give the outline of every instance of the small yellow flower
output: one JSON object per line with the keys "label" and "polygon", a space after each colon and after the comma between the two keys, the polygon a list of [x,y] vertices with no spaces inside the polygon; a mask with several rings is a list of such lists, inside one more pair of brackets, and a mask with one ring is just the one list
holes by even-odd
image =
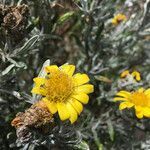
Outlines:
{"label": "small yellow flower", "polygon": [[130,74],[129,70],[126,70],[122,72],[120,76],[122,78],[124,78],[130,75],[134,78],[135,78],[136,81],[140,81],[141,79],[140,73],[138,71],[134,71],[131,73]]}
{"label": "small yellow flower", "polygon": [[113,19],[112,20],[112,24],[114,25],[118,25],[120,22],[128,20],[127,19],[127,18],[124,14],[118,13],[120,14],[115,15]]}
{"label": "small yellow flower", "polygon": [[95,90],[94,89],[93,85],[89,84],[88,85],[89,79],[89,77],[85,74],[78,73],[74,75],[75,67],[76,66],[72,65],[65,64],[59,67],[55,65],[53,65],[45,67],[45,70],[47,74],[45,78],[39,77],[34,78],[35,85],[32,90],[32,93],[39,94],[43,96],[42,100],[47,106],[49,110],[52,114],[56,114],[57,110],[61,120],[64,120],[69,119],[73,124],[77,119],[78,115],[82,112],[83,108],[83,104],[87,104],[89,100],[89,98],[88,94],[93,92]]}
{"label": "small yellow flower", "polygon": [[134,78],[138,81],[142,80],[141,79],[140,73],[136,71],[133,71],[131,74],[133,77]]}
{"label": "small yellow flower", "polygon": [[139,118],[143,118],[144,116],[150,118],[150,88],[149,88],[146,90],[143,89],[145,88],[140,88],[136,91],[131,92],[125,91],[121,91],[117,93],[115,99],[114,97],[114,101],[122,101],[119,107],[120,110],[122,110],[126,108],[130,108],[134,106],[136,112],[136,116]]}
{"label": "small yellow flower", "polygon": [[122,72],[120,76],[122,78],[123,78],[130,74],[129,71],[130,70],[126,70]]}

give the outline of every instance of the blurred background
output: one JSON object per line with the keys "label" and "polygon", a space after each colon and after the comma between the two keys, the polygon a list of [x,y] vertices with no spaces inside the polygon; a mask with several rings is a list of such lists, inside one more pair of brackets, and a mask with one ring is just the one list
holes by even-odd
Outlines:
{"label": "blurred background", "polygon": [[[0,0],[0,150],[7,150],[11,149],[18,150],[45,150],[49,149],[56,150],[90,150],[150,150],[150,120],[145,118],[140,120],[135,117],[134,110],[130,110],[118,111],[118,103],[114,103],[113,98],[118,90],[125,89],[136,89],[141,86],[146,88],[150,86],[150,6],[150,0]],[[24,133],[22,141],[17,138],[15,128],[11,126],[11,122],[18,112],[23,112],[33,104],[33,98],[31,92],[33,85],[33,78],[39,74],[44,62],[49,59],[52,64],[61,65],[65,63],[75,64],[77,72],[83,72],[88,74],[94,87],[94,93],[91,94],[89,103],[85,106],[83,111],[74,125],[70,125],[67,121],[63,123],[53,131],[53,133],[44,135],[41,133],[26,136],[26,133]],[[120,73],[126,69],[131,70],[136,70],[141,73],[142,81],[135,83],[120,79]],[[123,20],[117,20],[116,24],[111,20],[118,14],[122,14],[127,18]]]}

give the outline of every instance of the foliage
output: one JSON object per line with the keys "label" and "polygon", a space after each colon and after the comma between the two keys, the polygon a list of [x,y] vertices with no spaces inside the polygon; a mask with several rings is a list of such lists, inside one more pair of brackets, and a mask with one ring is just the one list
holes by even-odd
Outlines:
{"label": "foliage", "polygon": [[[150,86],[150,66],[150,55],[149,51],[150,43],[150,24],[149,20],[150,16],[150,0],[69,0],[11,0],[1,0],[0,11],[0,134],[0,139],[1,149],[68,149],[97,150],[109,149],[113,150],[150,149],[149,141],[150,137],[149,119],[145,118],[140,120],[136,118],[133,110],[129,110],[119,111],[117,104],[113,102],[113,98],[117,91],[124,89],[131,90],[142,86],[146,88]],[[65,63],[75,64],[78,71],[87,73],[90,77],[95,88],[93,94],[91,94],[90,101],[74,125],[71,125],[67,122],[64,123],[57,121],[59,125],[54,129],[53,134],[44,135],[35,133],[31,141],[22,145],[17,139],[15,130],[11,125],[12,120],[18,112],[23,111],[31,105],[35,101],[35,97],[30,92],[33,86],[33,78],[38,75],[44,63],[47,59],[51,59],[51,64],[61,65]],[[123,84],[120,79],[119,75],[125,69],[141,71],[142,81],[136,84]],[[112,18],[119,13],[127,15],[127,20],[116,25],[111,24]],[[15,17],[14,21],[10,20]]]}

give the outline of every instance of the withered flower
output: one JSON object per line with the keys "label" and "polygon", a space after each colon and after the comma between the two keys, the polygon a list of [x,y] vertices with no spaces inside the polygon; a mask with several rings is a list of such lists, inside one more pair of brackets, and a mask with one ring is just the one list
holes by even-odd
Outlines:
{"label": "withered flower", "polygon": [[21,142],[25,142],[29,141],[32,136],[30,135],[32,134],[31,129],[33,130],[40,131],[38,132],[43,131],[41,132],[45,134],[48,133],[54,126],[54,122],[53,115],[48,111],[47,107],[44,102],[40,101],[34,104],[28,109],[23,113],[23,112],[18,113],[11,123],[11,125],[15,127],[16,129],[17,136],[18,138]]}
{"label": "withered flower", "polygon": [[0,5],[0,24],[3,30],[5,38],[6,36],[8,37],[12,40],[13,40],[12,42],[15,46],[15,44],[20,42],[24,37],[26,33],[26,27],[28,22],[29,10],[27,5],[23,4],[24,5],[14,6],[8,6]]}

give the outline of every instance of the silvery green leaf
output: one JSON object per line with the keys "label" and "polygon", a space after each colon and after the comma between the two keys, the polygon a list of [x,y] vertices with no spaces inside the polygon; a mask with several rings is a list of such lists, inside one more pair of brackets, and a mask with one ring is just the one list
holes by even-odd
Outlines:
{"label": "silvery green leaf", "polygon": [[19,100],[23,99],[20,94],[19,92],[15,91],[12,92],[13,96],[14,96],[18,99],[21,99]]}
{"label": "silvery green leaf", "polygon": [[33,104],[34,103],[33,98],[32,96],[26,93],[22,93],[24,92],[20,93],[21,95],[21,99],[23,99],[28,103]]}
{"label": "silvery green leaf", "polygon": [[82,142],[77,145],[75,145],[75,149],[76,148],[80,150],[90,150],[89,145],[84,141],[80,141]]}
{"label": "silvery green leaf", "polygon": [[23,0],[18,0],[17,4],[18,6],[21,5],[21,4]]}
{"label": "silvery green leaf", "polygon": [[[50,65],[50,59],[49,59],[45,61],[38,75],[38,77],[43,77],[44,78],[46,76],[45,67]],[[32,95],[32,103],[33,103],[39,100],[39,98],[40,100],[42,96],[41,95],[33,94]],[[33,86],[34,88],[34,83]]]}
{"label": "silvery green leaf", "polygon": [[80,0],[82,7],[86,12],[88,9],[88,0]]}
{"label": "silvery green leaf", "polygon": [[71,11],[69,12],[68,12],[64,14],[59,18],[57,23],[60,24],[62,24],[63,23],[74,15],[74,13],[75,12]]}
{"label": "silvery green leaf", "polygon": [[30,145],[31,144],[27,143],[23,146],[24,147],[20,149],[22,150],[28,150]]}
{"label": "silvery green leaf", "polygon": [[4,71],[2,71],[1,75],[3,76],[9,73],[15,65],[13,64],[9,65]]}
{"label": "silvery green leaf", "polygon": [[11,55],[9,56],[13,57],[17,55],[20,55],[24,53],[30,49],[32,48],[32,47],[38,39],[39,37],[39,35],[36,35],[34,36],[27,41],[21,48],[15,49]]}
{"label": "silvery green leaf", "polygon": [[0,103],[7,103],[7,102],[0,97]]}
{"label": "silvery green leaf", "polygon": [[21,68],[26,68],[26,64],[22,62],[17,62],[14,60],[8,57],[7,56],[7,60],[11,63],[15,65],[16,67]]}
{"label": "silvery green leaf", "polygon": [[31,144],[28,148],[28,150],[34,150],[35,149],[35,145],[33,144]]}
{"label": "silvery green leaf", "polygon": [[111,121],[109,120],[107,121],[108,131],[111,141],[114,141],[114,129]]}

